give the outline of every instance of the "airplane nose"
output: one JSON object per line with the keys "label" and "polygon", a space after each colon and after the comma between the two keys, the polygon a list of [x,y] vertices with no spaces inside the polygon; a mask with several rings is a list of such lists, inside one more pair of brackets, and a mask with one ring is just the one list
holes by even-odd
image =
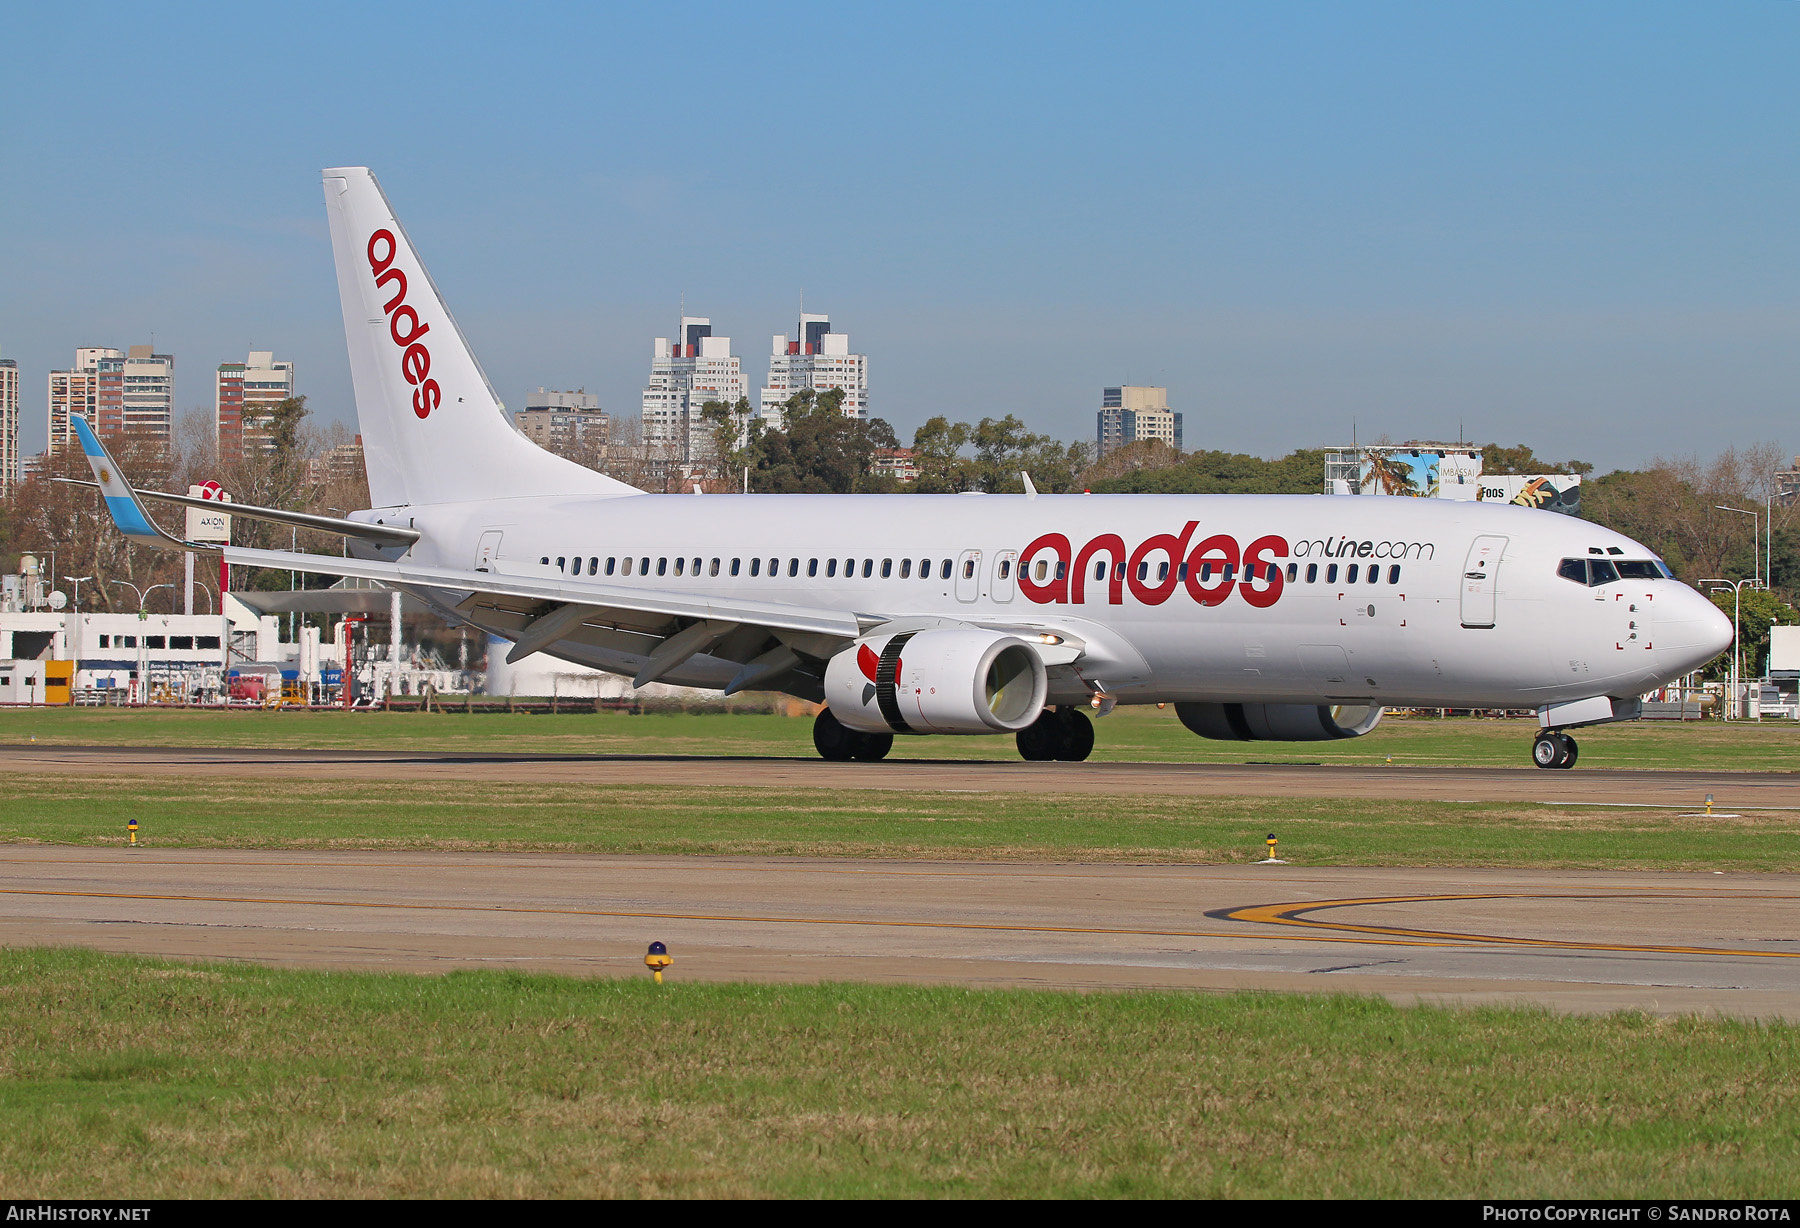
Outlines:
{"label": "airplane nose", "polygon": [[1732,621],[1706,596],[1682,585],[1671,593],[1673,607],[1663,618],[1657,632],[1660,646],[1679,654],[1679,670],[1684,673],[1705,665],[1730,647],[1734,637]]}

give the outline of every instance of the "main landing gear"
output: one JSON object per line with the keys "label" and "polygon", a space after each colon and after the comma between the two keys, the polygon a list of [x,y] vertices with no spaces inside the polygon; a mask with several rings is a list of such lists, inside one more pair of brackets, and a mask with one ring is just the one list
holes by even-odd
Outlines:
{"label": "main landing gear", "polygon": [[1077,762],[1086,760],[1093,749],[1095,738],[1092,721],[1078,708],[1064,707],[1045,710],[1035,722],[1015,735],[1021,757],[1029,761],[1048,761],[1055,760]]}
{"label": "main landing gear", "polygon": [[828,709],[821,710],[815,719],[813,739],[816,750],[825,760],[836,761],[855,760],[869,762],[879,761],[887,756],[893,746],[893,735],[863,733],[844,726]]}
{"label": "main landing gear", "polygon": [[1568,769],[1575,765],[1578,755],[1578,745],[1572,737],[1560,731],[1544,730],[1537,735],[1532,748],[1532,760],[1537,767],[1548,769]]}

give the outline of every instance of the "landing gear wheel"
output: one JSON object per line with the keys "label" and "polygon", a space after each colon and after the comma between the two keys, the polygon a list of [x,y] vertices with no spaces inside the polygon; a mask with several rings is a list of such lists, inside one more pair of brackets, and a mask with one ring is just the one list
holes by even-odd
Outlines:
{"label": "landing gear wheel", "polygon": [[1559,731],[1545,731],[1536,736],[1532,750],[1532,760],[1537,767],[1547,769],[1567,769],[1573,767],[1578,756],[1578,747],[1574,739]]}
{"label": "landing gear wheel", "polygon": [[1060,713],[1046,708],[1033,724],[1017,732],[1016,743],[1021,757],[1028,761],[1052,761],[1059,757],[1057,753],[1063,737],[1063,731]]}
{"label": "landing gear wheel", "polygon": [[1073,762],[1085,761],[1091,753],[1095,742],[1094,728],[1090,719],[1078,709],[1068,708],[1059,712],[1063,722],[1063,736],[1056,750],[1055,757],[1058,761]]}
{"label": "landing gear wheel", "polygon": [[848,761],[853,758],[857,735],[845,726],[827,708],[820,711],[815,720],[813,731],[813,742],[820,756],[829,761]]}
{"label": "landing gear wheel", "polygon": [[1537,767],[1545,769],[1555,768],[1562,755],[1561,749],[1557,735],[1546,731],[1536,736],[1531,752],[1532,760]]}
{"label": "landing gear wheel", "polygon": [[1021,757],[1029,761],[1052,761],[1079,762],[1089,758],[1094,744],[1094,731],[1092,723],[1084,713],[1074,708],[1044,710],[1034,723],[1016,734],[1016,741]]}
{"label": "landing gear wheel", "polygon": [[857,733],[853,735],[856,740],[851,755],[855,760],[863,762],[875,762],[884,759],[892,748],[895,737],[891,734],[879,734]]}

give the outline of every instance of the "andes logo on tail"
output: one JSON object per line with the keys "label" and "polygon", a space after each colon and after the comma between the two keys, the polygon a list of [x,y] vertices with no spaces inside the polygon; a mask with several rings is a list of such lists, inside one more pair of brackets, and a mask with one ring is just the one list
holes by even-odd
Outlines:
{"label": "andes logo on tail", "polygon": [[382,308],[388,319],[390,337],[400,352],[400,370],[407,382],[416,387],[411,401],[416,416],[424,420],[441,402],[441,390],[436,380],[429,378],[432,355],[422,339],[430,330],[430,324],[421,321],[415,308],[407,303],[408,284],[404,270],[393,266],[397,248],[395,236],[388,229],[379,229],[371,235],[367,245],[367,256],[377,289],[391,288],[391,296]]}

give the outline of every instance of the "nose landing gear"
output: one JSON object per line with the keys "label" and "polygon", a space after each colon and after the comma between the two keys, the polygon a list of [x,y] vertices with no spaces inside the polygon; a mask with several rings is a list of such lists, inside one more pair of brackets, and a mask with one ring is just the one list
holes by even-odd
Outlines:
{"label": "nose landing gear", "polygon": [[1537,767],[1548,769],[1568,769],[1574,766],[1578,757],[1578,746],[1574,738],[1560,731],[1544,730],[1537,735],[1532,748],[1532,760]]}

